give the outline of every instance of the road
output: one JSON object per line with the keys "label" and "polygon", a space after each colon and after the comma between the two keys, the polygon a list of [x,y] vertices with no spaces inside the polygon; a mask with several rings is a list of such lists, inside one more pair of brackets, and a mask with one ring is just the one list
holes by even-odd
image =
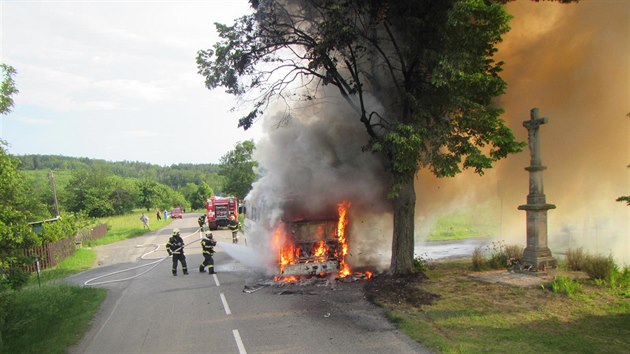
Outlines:
{"label": "road", "polygon": [[[228,242],[231,237],[228,230],[219,230],[212,233],[219,242],[215,256],[216,276],[197,272],[202,259],[196,220],[199,214],[189,213],[183,219],[173,221],[168,227],[136,238],[97,248],[99,266],[69,278],[70,282],[83,285],[87,281],[94,285],[108,289],[108,295],[87,333],[78,345],[70,349],[71,353],[360,353],[429,353],[425,349],[395,329],[385,318],[381,310],[364,299],[359,282],[349,283],[324,283],[308,287],[285,287],[276,285],[264,276],[234,260],[220,248],[221,242]],[[160,261],[167,256],[164,246],[174,228],[179,228],[187,244],[186,253],[190,275],[171,276],[171,258]],[[267,285],[252,293],[244,293],[245,286],[260,284],[261,280]],[[103,275],[152,263],[156,264],[97,279]],[[159,250],[139,258],[155,248],[155,244],[160,245]],[[132,279],[101,284],[105,282],[128,278]]]}

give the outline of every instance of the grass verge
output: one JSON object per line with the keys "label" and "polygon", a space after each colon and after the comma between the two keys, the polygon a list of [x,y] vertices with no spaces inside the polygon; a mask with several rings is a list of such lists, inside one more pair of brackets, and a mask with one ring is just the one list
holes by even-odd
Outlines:
{"label": "grass verge", "polygon": [[[0,353],[65,353],[69,347],[77,343],[83,336],[90,322],[106,295],[105,289],[60,284],[59,280],[92,267],[96,261],[96,252],[87,248],[80,248],[54,268],[41,271],[39,279],[34,273],[23,290],[0,292],[0,308],[6,309],[5,313],[0,314]],[[108,244],[147,233],[139,219],[142,212],[138,210],[131,214],[102,220],[109,225],[107,234],[99,240],[90,242],[87,246]],[[171,219],[159,221],[152,214],[151,228],[160,228],[170,223]]]}
{"label": "grass verge", "polygon": [[[145,210],[139,209],[129,214],[102,219],[99,222],[108,224],[108,233],[103,237],[96,240],[87,242],[86,245],[91,247],[95,246],[108,244],[145,234],[148,230],[144,229],[142,223],[139,218]],[[150,219],[150,223],[149,223],[151,230],[162,228],[172,222],[170,218],[166,220],[163,218],[158,221],[153,212],[148,212],[147,215]]]}
{"label": "grass verge", "polygon": [[524,288],[478,282],[470,278],[470,260],[438,263],[435,269],[427,271],[428,279],[418,282],[412,290],[406,292],[425,293],[424,299],[432,299],[421,304],[401,301],[402,297],[381,297],[373,300],[385,308],[389,317],[409,336],[436,352],[447,353],[506,353],[510,352],[533,353],[621,353],[630,348],[630,299],[620,296],[608,287],[599,285],[594,280],[581,281],[578,290],[575,284],[567,282],[555,283],[555,290],[550,286],[530,288]]}

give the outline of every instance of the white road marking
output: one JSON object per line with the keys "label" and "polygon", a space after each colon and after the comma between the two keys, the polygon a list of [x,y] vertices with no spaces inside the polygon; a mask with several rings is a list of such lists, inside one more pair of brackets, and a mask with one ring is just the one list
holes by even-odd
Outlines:
{"label": "white road marking", "polygon": [[216,286],[219,287],[220,285],[218,278],[216,274],[213,274],[213,276]]}
{"label": "white road marking", "polygon": [[231,315],[231,312],[229,306],[227,302],[224,294],[222,293],[220,293],[221,300],[223,304],[226,314],[227,315]]}
{"label": "white road marking", "polygon": [[237,329],[234,329],[233,332],[234,337],[238,348],[239,350],[239,354],[247,354],[239,333]]}

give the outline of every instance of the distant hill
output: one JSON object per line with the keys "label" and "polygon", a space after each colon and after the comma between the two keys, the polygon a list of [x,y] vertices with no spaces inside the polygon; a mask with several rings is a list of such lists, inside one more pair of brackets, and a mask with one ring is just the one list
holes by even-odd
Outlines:
{"label": "distant hill", "polygon": [[205,182],[217,192],[221,191],[224,177],[219,174],[220,164],[176,164],[169,166],[163,166],[141,162],[123,161],[113,162],[97,159],[70,157],[58,155],[15,155],[21,162],[20,170],[27,171],[39,171],[37,172],[27,172],[28,176],[37,180],[47,178],[48,171],[54,171],[57,177],[61,177],[61,184],[68,179],[72,171],[91,169],[104,169],[115,175],[126,178],[150,179],[177,189],[182,187],[189,183],[199,184]]}

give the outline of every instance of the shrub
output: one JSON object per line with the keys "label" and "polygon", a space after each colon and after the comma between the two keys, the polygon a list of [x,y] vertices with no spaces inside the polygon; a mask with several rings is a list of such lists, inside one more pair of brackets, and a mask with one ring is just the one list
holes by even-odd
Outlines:
{"label": "shrub", "polygon": [[512,261],[521,259],[523,254],[522,246],[514,245],[507,245],[502,241],[497,242],[493,242],[491,246],[487,246],[485,247],[489,253],[489,258],[486,257],[482,248],[478,247],[475,248],[472,255],[472,270],[479,271],[487,268],[498,269],[507,269],[512,265]]}
{"label": "shrub", "polygon": [[577,249],[567,249],[567,266],[568,270],[575,271],[582,271],[586,270],[586,266],[588,261],[588,256],[581,247]]}
{"label": "shrub", "polygon": [[487,261],[483,254],[482,250],[480,247],[476,247],[473,252],[472,257],[472,269],[475,271],[479,271],[484,269]]}
{"label": "shrub", "polygon": [[613,259],[612,256],[605,257],[603,256],[588,256],[585,270],[591,278],[604,280],[609,283],[614,272],[618,272],[618,268]]}
{"label": "shrub", "polygon": [[498,269],[507,268],[511,265],[511,260],[516,259],[522,259],[523,251],[521,247],[517,245],[507,245],[502,241],[497,242],[493,242],[491,248],[491,252],[489,260],[487,262],[489,267],[494,269]]}
{"label": "shrub", "polygon": [[417,273],[424,273],[431,268],[430,261],[426,256],[418,256],[414,258],[414,271]]}

